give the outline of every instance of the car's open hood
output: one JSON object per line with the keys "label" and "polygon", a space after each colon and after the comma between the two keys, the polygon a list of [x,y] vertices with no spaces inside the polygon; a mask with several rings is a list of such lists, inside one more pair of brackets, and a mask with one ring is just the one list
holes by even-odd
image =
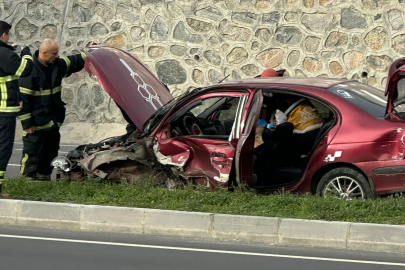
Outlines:
{"label": "car's open hood", "polygon": [[85,69],[93,79],[97,81],[100,85],[111,97],[126,113],[136,126],[141,129],[146,120],[157,110],[173,98],[166,87],[138,60],[129,53],[119,49],[108,47],[91,47],[83,50],[87,57],[85,65]]}
{"label": "car's open hood", "polygon": [[395,108],[400,105],[405,103],[405,57],[396,60],[391,64],[388,75],[386,84],[385,95],[388,96],[387,101],[387,107],[386,112],[395,117],[392,113]]}

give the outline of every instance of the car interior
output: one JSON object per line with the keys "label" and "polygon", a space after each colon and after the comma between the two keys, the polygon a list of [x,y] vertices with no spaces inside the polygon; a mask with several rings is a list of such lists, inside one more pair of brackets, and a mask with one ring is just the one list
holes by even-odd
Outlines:
{"label": "car interior", "polygon": [[209,137],[215,139],[228,140],[232,129],[240,97],[227,97],[213,97],[197,101],[190,104],[184,108],[172,118],[170,122],[171,130],[171,137],[196,135]]}
{"label": "car interior", "polygon": [[[253,176],[255,188],[271,188],[291,184],[298,180],[304,171],[312,152],[316,147],[319,142],[335,124],[335,117],[333,111],[324,104],[316,100],[307,98],[307,99],[319,113],[324,121],[315,138],[311,140],[300,141],[298,134],[293,133],[294,127],[292,123],[286,122],[278,125],[270,129],[264,129],[262,134],[263,138],[267,135],[265,142],[253,150]],[[202,136],[215,139],[228,140],[231,132],[240,98],[236,97],[223,96],[221,97],[213,97],[196,101],[185,107],[170,120],[170,137],[185,136]],[[264,100],[270,98],[267,91],[263,89],[264,97],[261,114],[259,118],[270,119],[267,106],[270,105]],[[278,93],[279,96],[283,97],[292,96],[290,97],[301,98],[296,95],[287,94],[283,93]],[[262,148],[259,154],[256,149]]]}
{"label": "car interior", "polygon": [[[285,122],[269,129],[264,129],[262,135],[264,143],[258,146],[254,149],[253,168],[253,172],[254,186],[259,189],[261,188],[265,189],[283,186],[294,183],[300,178],[303,173],[311,155],[320,141],[334,125],[336,121],[333,111],[322,103],[314,99],[306,98],[318,112],[323,119],[323,124],[314,137],[314,138],[302,140],[299,134],[293,134],[294,126],[291,122]],[[268,114],[267,102],[263,102],[261,117],[269,119]],[[295,95],[278,94],[279,98],[295,97],[296,100],[302,98]],[[269,97],[264,94],[264,100]]]}

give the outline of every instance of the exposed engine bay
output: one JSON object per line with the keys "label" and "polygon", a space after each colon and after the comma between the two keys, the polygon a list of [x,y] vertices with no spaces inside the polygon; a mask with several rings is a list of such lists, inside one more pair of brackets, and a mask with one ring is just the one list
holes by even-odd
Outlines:
{"label": "exposed engine bay", "polygon": [[138,135],[139,131],[136,130],[121,136],[108,138],[98,143],[82,145],[71,151],[69,151],[66,157],[56,157],[52,164],[58,168],[57,175],[57,179],[77,180],[91,176],[97,177],[101,179],[108,179],[114,182],[126,182],[130,183],[137,182],[142,175],[154,169],[155,161],[152,152],[152,139],[142,140],[133,139]]}

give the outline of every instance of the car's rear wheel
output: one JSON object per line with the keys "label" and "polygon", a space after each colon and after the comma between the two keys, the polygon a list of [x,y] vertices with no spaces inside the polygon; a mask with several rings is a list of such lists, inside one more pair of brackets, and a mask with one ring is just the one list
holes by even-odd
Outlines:
{"label": "car's rear wheel", "polygon": [[365,177],[360,173],[352,168],[344,167],[339,167],[341,168],[336,168],[330,171],[323,176],[317,186],[316,193],[321,196],[326,197],[331,197],[340,199],[345,200],[356,200],[368,199],[373,197],[373,193],[369,184]]}

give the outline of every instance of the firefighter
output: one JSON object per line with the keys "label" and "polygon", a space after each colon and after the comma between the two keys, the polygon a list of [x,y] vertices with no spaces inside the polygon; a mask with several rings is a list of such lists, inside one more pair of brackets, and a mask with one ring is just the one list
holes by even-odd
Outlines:
{"label": "firefighter", "polygon": [[[85,63],[86,55],[83,53],[65,57],[59,58],[59,48],[57,43],[51,39],[45,39],[40,45],[39,49],[34,53],[33,58],[34,67],[30,76],[25,78],[20,78],[20,88],[23,104],[20,114],[20,118],[23,129],[23,153],[21,163],[21,175],[37,180],[49,180],[53,169],[51,162],[58,154],[60,139],[59,129],[65,118],[65,104],[62,100],[61,95],[61,89],[62,79],[70,75],[83,69]],[[91,42],[91,45],[98,45],[98,42]]]}
{"label": "firefighter", "polygon": [[15,135],[16,119],[21,108],[18,78],[21,76],[27,76],[31,73],[33,66],[30,50],[28,46],[24,47],[21,53],[21,57],[14,52],[16,44],[12,46],[8,45],[10,35],[11,25],[4,21],[0,21],[0,88],[1,92],[0,101],[0,195],[7,165],[12,153],[13,144]]}

